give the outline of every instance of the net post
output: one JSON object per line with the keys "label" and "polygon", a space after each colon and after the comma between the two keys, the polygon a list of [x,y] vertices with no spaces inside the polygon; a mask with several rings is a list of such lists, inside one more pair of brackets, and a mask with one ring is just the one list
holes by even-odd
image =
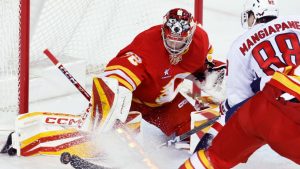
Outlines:
{"label": "net post", "polygon": [[29,94],[29,40],[30,10],[30,0],[20,0],[20,7],[21,5],[20,12],[20,41],[19,52],[20,50],[19,56],[20,60],[19,71],[19,101],[19,114],[23,114],[28,112]]}
{"label": "net post", "polygon": [[203,25],[203,0],[195,0],[194,7],[194,16],[196,21],[202,25]]}

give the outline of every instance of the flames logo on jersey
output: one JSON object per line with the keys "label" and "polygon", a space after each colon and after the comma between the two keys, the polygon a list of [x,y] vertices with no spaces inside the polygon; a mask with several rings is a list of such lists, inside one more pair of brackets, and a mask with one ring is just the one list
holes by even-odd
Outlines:
{"label": "flames logo on jersey", "polygon": [[160,104],[164,104],[165,103],[170,102],[175,98],[178,93],[180,88],[177,86],[176,85],[176,80],[180,80],[181,81],[189,75],[191,74],[187,72],[186,73],[182,73],[178,74],[173,78],[170,80],[168,84],[164,86],[159,97],[156,99],[156,103]]}

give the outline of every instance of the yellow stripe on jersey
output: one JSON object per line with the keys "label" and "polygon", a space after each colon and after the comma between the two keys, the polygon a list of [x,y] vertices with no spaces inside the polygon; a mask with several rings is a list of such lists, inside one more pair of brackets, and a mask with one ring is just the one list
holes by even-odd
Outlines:
{"label": "yellow stripe on jersey", "polygon": [[141,82],[141,81],[132,71],[127,68],[120,65],[116,65],[112,66],[109,66],[104,69],[107,70],[114,70],[118,69],[121,70],[127,74],[128,74],[131,79],[135,82],[136,86],[138,86]]}
{"label": "yellow stripe on jersey", "polygon": [[194,169],[194,168],[191,163],[189,159],[185,161],[184,166],[186,169]]}
{"label": "yellow stripe on jersey", "polygon": [[[291,89],[289,90],[293,90],[296,93],[300,94],[300,85],[294,82],[288,77],[283,74],[279,73],[280,72],[275,72],[272,78],[273,79],[285,86],[285,87]],[[298,79],[296,76],[295,77]]]}
{"label": "yellow stripe on jersey", "polygon": [[156,103],[144,102],[142,101],[137,98],[132,98],[132,101],[136,103],[143,104],[144,104],[150,107],[159,107],[163,105],[161,104]]}
{"label": "yellow stripe on jersey", "polygon": [[150,107],[160,107],[162,104],[155,103],[143,102],[144,104]]}
{"label": "yellow stripe on jersey", "polygon": [[293,76],[292,78],[297,80],[299,83],[300,85],[300,76]]}
{"label": "yellow stripe on jersey", "polygon": [[291,71],[293,67],[292,66],[288,66],[283,68],[285,69],[281,72],[284,74],[287,74]]}
{"label": "yellow stripe on jersey", "polygon": [[209,49],[208,54],[213,54],[214,52],[214,48],[210,46],[209,45]]}
{"label": "yellow stripe on jersey", "polygon": [[129,83],[125,80],[119,77],[114,75],[109,75],[111,76],[107,76],[109,77],[117,79],[119,83],[120,83],[130,90],[131,91],[133,91],[134,90],[132,85],[129,84],[131,83]]}
{"label": "yellow stripe on jersey", "polygon": [[204,164],[206,168],[209,169],[213,169],[212,165],[211,164],[207,158],[204,151],[205,150],[201,150],[197,152],[199,157],[199,158],[203,164],[203,166]]}

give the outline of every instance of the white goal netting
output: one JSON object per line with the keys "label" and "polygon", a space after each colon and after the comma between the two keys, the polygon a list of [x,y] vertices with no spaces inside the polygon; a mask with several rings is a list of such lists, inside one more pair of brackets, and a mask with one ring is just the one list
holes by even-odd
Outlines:
{"label": "white goal netting", "polygon": [[[67,67],[67,68],[79,82],[84,83],[91,81],[90,76],[101,72],[106,63],[131,41],[137,33],[156,24],[162,23],[162,18],[165,13],[172,8],[179,7],[185,8],[191,12],[194,10],[194,1],[164,0],[59,0],[31,0],[30,11],[30,66],[29,101],[35,101],[52,97],[56,97],[77,91],[70,85],[66,87],[64,85],[60,86],[61,81],[69,83],[60,73],[43,53],[44,49],[48,49],[57,56],[59,61]],[[20,0],[0,0],[0,49],[0,112],[18,112],[19,68],[19,43],[20,30],[19,26],[20,10]],[[72,87],[72,91],[67,89]]]}

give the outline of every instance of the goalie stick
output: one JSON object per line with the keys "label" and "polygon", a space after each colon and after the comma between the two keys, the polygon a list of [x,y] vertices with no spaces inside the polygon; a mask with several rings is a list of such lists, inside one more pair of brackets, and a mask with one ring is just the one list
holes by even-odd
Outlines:
{"label": "goalie stick", "polygon": [[159,147],[165,146],[169,146],[176,143],[181,141],[189,137],[193,134],[194,134],[203,129],[209,126],[214,124],[218,119],[221,116],[216,116],[218,117],[215,117],[209,120],[205,123],[204,123],[201,125],[196,127],[181,135],[174,137],[166,142],[160,145]]}
{"label": "goalie stick", "polygon": [[[45,51],[44,49],[44,54],[50,59],[53,64],[57,66],[57,67],[68,79],[82,94],[88,101],[91,101],[91,97],[90,95],[80,84],[69,72],[57,59],[47,48]],[[83,123],[89,114],[90,109],[92,106],[93,105],[89,102],[88,108],[85,110],[84,114],[81,115],[81,117],[80,121],[78,125],[78,128],[81,128],[83,124]]]}
{"label": "goalie stick", "polygon": [[80,84],[68,71],[56,58],[47,48],[44,52],[45,55],[51,60],[53,64],[57,66],[60,71],[66,76],[79,91],[84,95],[87,100],[90,100],[91,98],[91,96],[89,94]]}

